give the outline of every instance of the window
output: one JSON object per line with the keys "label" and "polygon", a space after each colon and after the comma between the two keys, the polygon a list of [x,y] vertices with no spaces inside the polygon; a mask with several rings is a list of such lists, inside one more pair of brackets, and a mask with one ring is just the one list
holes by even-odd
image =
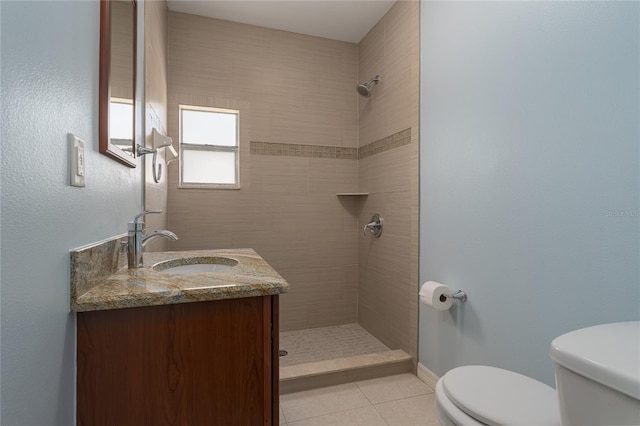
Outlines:
{"label": "window", "polygon": [[234,189],[239,188],[239,140],[238,133],[239,111],[235,110],[180,105],[180,187],[187,188],[227,188]]}

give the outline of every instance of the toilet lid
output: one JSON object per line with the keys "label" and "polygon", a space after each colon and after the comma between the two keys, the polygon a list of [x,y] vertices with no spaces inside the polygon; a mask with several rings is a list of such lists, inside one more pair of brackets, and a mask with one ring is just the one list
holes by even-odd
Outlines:
{"label": "toilet lid", "polygon": [[599,325],[581,329],[559,336],[552,341],[550,354],[555,363],[559,364],[574,372],[625,394],[635,399],[640,399],[640,321],[632,321]]}
{"label": "toilet lid", "polygon": [[487,366],[464,366],[449,371],[441,379],[446,396],[460,409],[470,416],[489,425],[560,425],[560,417],[555,389],[528,377],[514,372]]}

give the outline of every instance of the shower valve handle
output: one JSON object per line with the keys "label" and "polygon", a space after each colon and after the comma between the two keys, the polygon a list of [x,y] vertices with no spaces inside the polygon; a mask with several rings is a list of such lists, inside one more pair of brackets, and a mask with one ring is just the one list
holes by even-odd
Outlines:
{"label": "shower valve handle", "polygon": [[371,222],[371,223],[366,224],[363,229],[363,233],[366,237],[367,233],[368,228],[369,230],[370,228],[371,232],[375,232],[380,225],[380,224],[375,222]]}
{"label": "shower valve handle", "polygon": [[367,230],[369,230],[373,236],[378,237],[382,234],[383,226],[383,218],[377,213],[372,216],[370,223],[366,224],[363,229],[363,233],[366,237],[367,233]]}

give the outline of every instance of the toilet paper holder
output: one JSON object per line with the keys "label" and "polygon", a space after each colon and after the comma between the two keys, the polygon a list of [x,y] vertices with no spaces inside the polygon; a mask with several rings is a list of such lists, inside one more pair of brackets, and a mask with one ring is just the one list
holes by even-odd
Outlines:
{"label": "toilet paper holder", "polygon": [[467,293],[463,290],[462,289],[450,295],[442,294],[439,298],[441,302],[445,302],[447,298],[451,298],[462,302],[466,302],[467,298]]}

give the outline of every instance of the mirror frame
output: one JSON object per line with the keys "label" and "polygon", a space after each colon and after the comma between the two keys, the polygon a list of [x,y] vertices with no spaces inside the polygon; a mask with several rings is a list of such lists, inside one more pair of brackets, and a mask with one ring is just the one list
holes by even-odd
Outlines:
{"label": "mirror frame", "polygon": [[135,118],[136,110],[136,87],[137,71],[136,67],[137,57],[137,1],[131,0],[133,11],[133,86],[133,127],[132,148],[133,156],[128,154],[111,142],[109,131],[109,111],[111,96],[111,23],[110,0],[100,0],[100,55],[99,78],[99,152],[129,167],[136,168],[136,122]]}

